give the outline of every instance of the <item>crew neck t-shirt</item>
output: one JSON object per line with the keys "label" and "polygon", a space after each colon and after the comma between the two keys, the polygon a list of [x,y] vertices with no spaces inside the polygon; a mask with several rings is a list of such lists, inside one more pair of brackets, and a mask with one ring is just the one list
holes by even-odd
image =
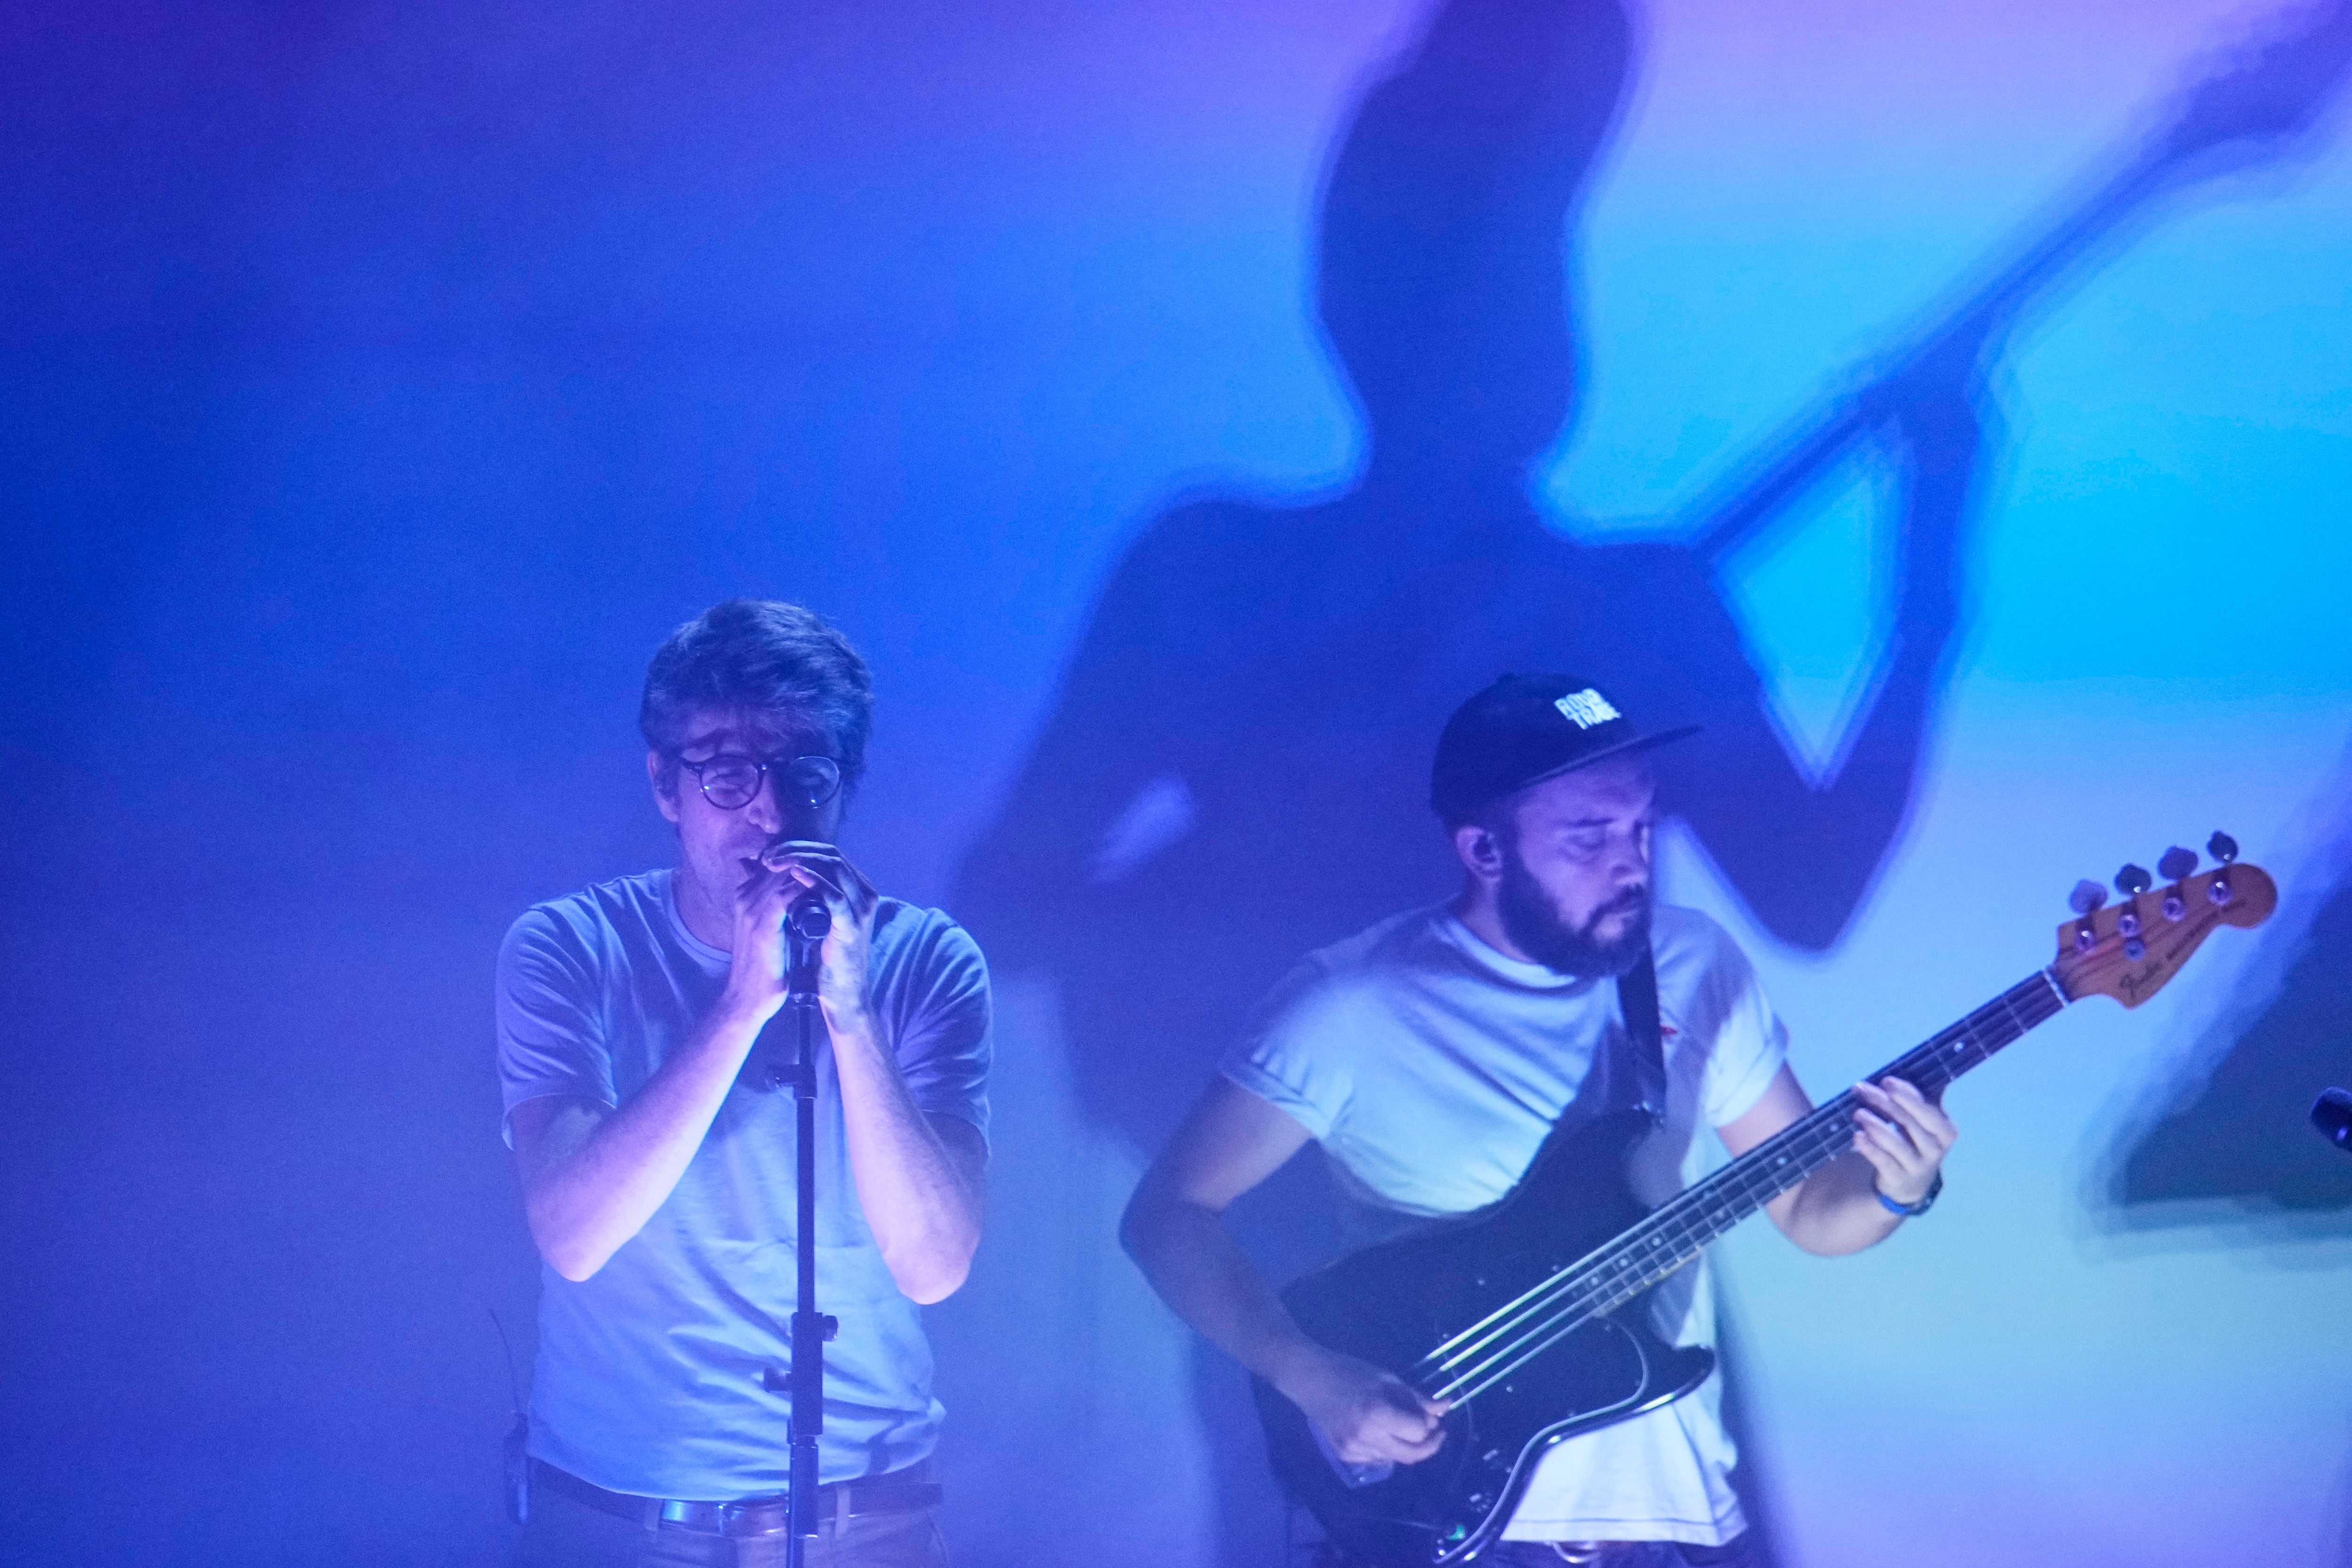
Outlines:
{"label": "crew neck t-shirt", "polygon": [[[1442,906],[1401,914],[1304,960],[1270,995],[1221,1068],[1227,1078],[1288,1113],[1324,1147],[1345,1195],[1391,1220],[1460,1215],[1502,1200],[1517,1184],[1603,1048],[1622,1049],[1625,1031],[1614,981],[1579,979],[1499,953]],[[1720,1422],[1720,1378],[1712,1376],[1698,1390],[1653,1412],[1560,1443],[1545,1457],[1504,1534],[1507,1540],[1669,1540],[1719,1546],[1747,1527],[1728,1478],[1737,1455]],[[1786,1058],[1786,1037],[1747,960],[1722,928],[1696,910],[1658,906],[1652,923],[1668,1099],[1662,1130],[1638,1146],[1628,1173],[1635,1194],[1654,1205],[1687,1185],[1702,1158],[1696,1130],[1732,1122],[1754,1106]],[[1654,1328],[1669,1343],[1711,1343],[1713,1308],[1703,1260],[1665,1281],[1651,1298]]]}
{"label": "crew neck t-shirt", "polygon": [[[530,1441],[534,1456],[609,1490],[661,1498],[722,1501],[780,1493],[787,1484],[787,1395],[764,1387],[764,1374],[790,1367],[789,1321],[796,1299],[795,1111],[791,1089],[768,1087],[764,1066],[792,1059],[791,1022],[781,1014],[758,1045],[670,1196],[593,1277],[576,1283],[544,1267]],[[635,1093],[718,1001],[730,956],[694,937],[677,912],[668,869],[612,880],[529,910],[508,931],[497,966],[498,1059],[505,1111],[533,1097],[564,1093],[617,1106]],[[899,1470],[931,1453],[942,1415],[918,1307],[897,1289],[862,1211],[851,1175],[832,1050],[817,1026],[817,1310],[839,1318],[839,1335],[826,1346],[821,1479],[829,1482]],[[946,915],[885,898],[876,911],[868,969],[872,1009],[919,1109],[986,1126],[990,1026],[988,975],[977,944]]]}

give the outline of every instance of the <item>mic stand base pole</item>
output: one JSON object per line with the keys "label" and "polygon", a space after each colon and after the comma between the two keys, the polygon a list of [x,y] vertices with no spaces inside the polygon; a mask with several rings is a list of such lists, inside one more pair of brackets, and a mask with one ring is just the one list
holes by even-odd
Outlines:
{"label": "mic stand base pole", "polygon": [[819,1438],[823,1429],[824,1346],[837,1330],[837,1321],[816,1311],[815,1281],[816,1185],[814,1152],[816,1085],[814,1036],[820,1012],[815,980],[820,942],[792,937],[787,1005],[793,1011],[797,1050],[791,1076],[796,1111],[796,1308],[790,1321],[789,1434],[787,1568],[803,1568],[806,1542],[819,1532],[814,1507],[820,1485]]}

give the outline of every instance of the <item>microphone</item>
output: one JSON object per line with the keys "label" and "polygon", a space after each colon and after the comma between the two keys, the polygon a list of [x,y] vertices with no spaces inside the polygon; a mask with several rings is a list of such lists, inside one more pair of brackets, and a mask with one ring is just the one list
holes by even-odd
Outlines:
{"label": "microphone", "polygon": [[819,892],[812,888],[793,900],[788,908],[784,928],[793,936],[808,942],[821,942],[830,933],[832,920],[829,909]]}
{"label": "microphone", "polygon": [[[782,926],[786,942],[784,980],[787,1007],[809,1008],[817,1005],[821,947],[832,926],[831,913],[819,891],[809,889],[789,903]],[[780,1085],[787,1075],[782,1066],[771,1065],[769,1075],[772,1085]]]}
{"label": "microphone", "polygon": [[2352,1153],[2352,1091],[2332,1086],[2322,1092],[2311,1108],[2310,1120],[2326,1139],[2340,1149]]}

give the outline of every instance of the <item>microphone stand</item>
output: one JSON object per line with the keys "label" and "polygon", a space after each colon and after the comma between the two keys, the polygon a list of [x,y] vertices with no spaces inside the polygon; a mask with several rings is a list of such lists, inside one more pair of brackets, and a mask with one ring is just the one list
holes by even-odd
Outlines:
{"label": "microphone stand", "polygon": [[[818,1439],[823,1428],[824,1345],[837,1331],[837,1320],[816,1311],[815,1283],[816,1182],[815,1172],[815,1032],[821,1016],[817,983],[820,952],[832,922],[823,900],[810,894],[795,903],[787,915],[787,993],[784,1010],[793,1016],[796,1052],[790,1069],[770,1067],[771,1084],[791,1083],[796,1104],[796,1306],[790,1321],[791,1363],[786,1379],[789,1443],[786,1568],[803,1568],[805,1542],[819,1532],[813,1510],[820,1484]],[[765,1381],[772,1390],[777,1379],[772,1370]]]}

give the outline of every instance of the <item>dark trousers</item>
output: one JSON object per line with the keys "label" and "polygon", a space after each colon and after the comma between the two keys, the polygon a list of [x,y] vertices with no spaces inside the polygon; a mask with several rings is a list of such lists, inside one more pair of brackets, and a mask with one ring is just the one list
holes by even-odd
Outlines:
{"label": "dark trousers", "polygon": [[[784,1535],[730,1538],[667,1525],[652,1530],[541,1489],[534,1489],[530,1521],[521,1532],[513,1559],[514,1568],[784,1568],[787,1542]],[[806,1543],[806,1568],[948,1568],[949,1559],[931,1509],[913,1511],[859,1515],[824,1523],[818,1535]]]}

